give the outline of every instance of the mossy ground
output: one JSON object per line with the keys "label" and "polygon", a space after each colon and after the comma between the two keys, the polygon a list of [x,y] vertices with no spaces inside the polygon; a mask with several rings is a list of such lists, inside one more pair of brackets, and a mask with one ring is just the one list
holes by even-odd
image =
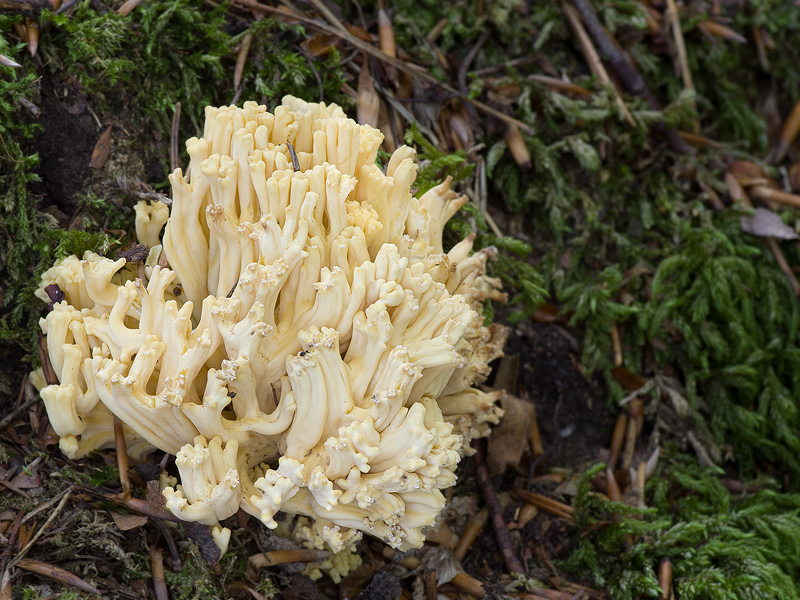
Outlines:
{"label": "mossy ground", "polygon": [[[800,90],[800,7],[788,0],[746,0],[735,3],[686,2],[678,10],[694,89],[688,92],[676,71],[676,50],[665,1],[594,0],[593,7],[604,26],[625,51],[664,110],[623,94],[628,120],[613,88],[594,77],[558,2],[387,0],[401,59],[414,61],[444,82],[528,125],[522,136],[531,164],[521,166],[510,153],[506,123],[477,110],[435,85],[404,79],[383,64],[315,30],[229,4],[183,0],[143,2],[124,18],[115,12],[121,3],[79,0],[60,13],[40,15],[40,51],[31,59],[18,31],[22,16],[0,16],[0,53],[22,64],[19,68],[0,66],[0,365],[0,396],[7,411],[16,403],[22,377],[38,359],[36,323],[45,307],[32,296],[37,276],[58,258],[90,249],[112,255],[131,240],[133,181],[166,191],[173,117],[180,102],[179,141],[200,132],[204,106],[254,99],[273,107],[285,93],[339,103],[355,116],[359,69],[366,59],[378,86],[401,98],[384,109],[392,136],[416,144],[423,160],[419,189],[450,173],[474,201],[449,227],[452,241],[476,230],[479,244],[501,248],[495,270],[513,296],[508,307],[487,306],[487,315],[515,323],[512,351],[521,354],[520,380],[537,406],[546,452],[544,461],[525,456],[517,471],[495,480],[500,489],[533,488],[574,502],[577,526],[540,515],[513,539],[532,577],[581,583],[613,598],[658,598],[658,563],[670,558],[677,598],[797,598],[800,594],[800,498],[800,313],[797,296],[766,240],[741,230],[750,209],[738,204],[727,177],[734,161],[747,161],[783,190],[798,192],[797,144],[776,165],[766,162]],[[107,597],[132,597],[152,584],[146,546],[162,538],[150,525],[121,534],[96,496],[77,494],[31,556],[49,560],[99,584]],[[2,510],[27,511],[63,491],[66,480],[115,492],[112,455],[68,465],[55,449],[41,405],[34,403],[1,434],[4,471],[36,463],[41,484],[22,495],[6,490],[0,496]],[[642,498],[613,503],[594,493],[609,491],[591,468],[576,486],[547,487],[539,478],[555,466],[576,474],[605,458],[620,400],[646,382],[644,428],[637,441],[637,460],[658,445],[665,449]],[[258,550],[250,534],[216,567],[206,566],[198,553],[181,541],[182,567],[167,571],[172,598],[228,597],[247,576],[244,558]],[[503,567],[492,537],[487,535],[463,563],[496,591]],[[337,19],[376,35],[378,4],[364,1],[329,4]],[[675,153],[656,130],[658,124],[703,136],[692,153]],[[47,597],[44,580],[15,570],[15,598]],[[109,156],[102,169],[88,167],[96,142],[110,124],[112,132]],[[238,90],[232,84],[237,52],[246,34],[253,39]],[[771,207],[790,229],[800,230],[796,208]],[[790,267],[800,263],[797,243],[777,244]],[[479,496],[469,465],[464,466],[460,492]],[[100,535],[109,542],[73,552],[83,537]],[[291,590],[296,578],[274,575],[274,583]],[[571,89],[545,82],[541,75],[570,82]],[[458,69],[469,55],[471,61],[461,82]],[[367,585],[371,571],[347,584]],[[320,594],[336,594],[329,582],[317,588]],[[317,15],[311,5],[297,4],[306,15]],[[18,550],[8,546],[4,565]],[[273,589],[265,578],[259,593]]]}

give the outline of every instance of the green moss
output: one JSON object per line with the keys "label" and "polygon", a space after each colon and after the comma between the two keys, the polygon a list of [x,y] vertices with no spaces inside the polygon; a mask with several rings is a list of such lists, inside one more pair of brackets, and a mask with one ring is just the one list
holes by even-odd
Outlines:
{"label": "green moss", "polygon": [[[800,495],[780,493],[765,488],[751,496],[735,496],[721,484],[719,469],[698,467],[694,458],[672,452],[659,474],[647,483],[646,495],[651,508],[639,510],[589,494],[589,480],[605,468],[601,464],[584,474],[574,505],[579,523],[590,532],[579,539],[563,567],[578,576],[587,577],[591,585],[605,587],[612,597],[624,600],[639,598],[658,598],[660,594],[657,578],[659,563],[666,557],[672,562],[673,586],[677,597],[687,600],[752,599],[791,599],[800,597]],[[767,480],[758,483],[766,488],[776,485]],[[607,524],[611,515],[617,516],[619,523]]]}

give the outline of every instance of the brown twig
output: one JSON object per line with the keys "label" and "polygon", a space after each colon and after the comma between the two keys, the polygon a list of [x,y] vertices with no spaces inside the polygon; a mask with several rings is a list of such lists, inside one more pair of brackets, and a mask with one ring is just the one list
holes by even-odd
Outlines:
{"label": "brown twig", "polygon": [[765,201],[774,201],[791,206],[800,207],[800,195],[793,194],[772,188],[765,185],[755,185],[747,189],[751,195]]}
{"label": "brown twig", "polygon": [[613,352],[613,362],[615,367],[621,367],[623,363],[623,357],[620,336],[617,324],[612,322],[610,325],[610,330]]}
{"label": "brown twig", "polygon": [[180,571],[182,567],[182,560],[177,546],[169,528],[165,524],[163,520],[158,518],[153,518],[151,521],[159,531],[162,537],[166,542],[170,552],[172,570],[176,571]]}
{"label": "brown twig", "polygon": [[237,56],[235,65],[233,81],[234,85],[234,89],[238,89],[241,83],[243,72],[252,42],[253,38],[253,33],[248,33],[243,36]]}
{"label": "brown twig", "polygon": [[[408,74],[422,79],[450,93],[455,97],[462,97],[461,92],[446,84],[441,82],[427,71],[420,67],[413,67],[401,60],[390,56],[371,44],[351,34],[347,31],[326,24],[314,19],[295,13],[290,13],[283,9],[261,4],[255,0],[236,0],[236,3],[258,11],[264,12],[304,23],[322,32],[339,37],[357,49],[370,55]],[[478,100],[463,97],[463,100],[485,113],[504,121],[514,123],[528,134],[533,135],[534,131],[530,126]]]}
{"label": "brown twig", "polygon": [[[651,91],[647,87],[643,79],[627,60],[621,51],[609,37],[596,15],[588,0],[571,0],[578,12],[590,36],[607,60],[628,92],[647,101],[653,110],[660,110],[659,105]],[[683,140],[675,129],[666,127],[662,122],[656,127],[666,139],[673,150],[681,154],[690,153],[691,149]]]}
{"label": "brown twig", "polygon": [[453,553],[458,560],[463,560],[469,550],[488,520],[489,515],[488,510],[484,508],[474,515],[465,527]]}
{"label": "brown twig", "polygon": [[617,461],[623,446],[627,424],[628,415],[624,411],[620,413],[613,432],[608,461],[608,466],[613,469],[616,468]]}
{"label": "brown twig", "polygon": [[[593,95],[592,91],[584,87],[549,76],[539,75],[528,75],[527,79],[556,90],[571,93],[582,95]],[[480,74],[482,70],[474,71],[475,74]]]}
{"label": "brown twig", "polygon": [[31,559],[19,559],[17,566],[22,569],[56,580],[63,584],[77,588],[86,593],[101,596],[100,590],[72,573],[54,565]]}
{"label": "brown twig", "polygon": [[525,570],[512,549],[511,541],[496,492],[491,482],[486,464],[483,444],[478,440],[474,440],[472,445],[476,452],[475,459],[478,481],[483,493],[486,504],[489,511],[497,542],[501,550],[507,566],[512,574],[524,574]]}
{"label": "brown twig", "polygon": [[[688,63],[686,48],[680,22],[678,10],[675,0],[667,0],[667,11],[669,23],[672,30],[680,73],[682,78],[685,90],[690,91],[694,90],[691,73]],[[699,124],[695,121],[694,126],[695,132],[699,131]]]}
{"label": "brown twig", "polygon": [[299,549],[276,550],[253,555],[248,560],[248,569],[256,571],[262,568],[275,566],[290,563],[306,563],[318,561],[330,557],[331,553],[330,551],[301,548]]}
{"label": "brown twig", "polygon": [[512,495],[551,513],[559,517],[575,523],[574,510],[572,507],[537,493],[527,491],[527,490],[516,489],[512,491]]}
{"label": "brown twig", "polygon": [[151,571],[157,600],[170,600],[166,584],[165,575],[163,565],[163,555],[161,549],[154,545],[150,546],[150,557]]}

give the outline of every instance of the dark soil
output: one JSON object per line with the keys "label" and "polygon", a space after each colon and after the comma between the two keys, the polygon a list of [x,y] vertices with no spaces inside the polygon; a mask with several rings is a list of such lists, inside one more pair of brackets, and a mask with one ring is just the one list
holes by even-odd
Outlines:
{"label": "dark soil", "polygon": [[85,190],[86,180],[90,175],[89,163],[101,129],[91,112],[84,93],[76,82],[64,74],[51,74],[46,70],[40,81],[40,97],[38,105],[41,111],[38,121],[45,133],[36,137],[35,150],[39,153],[41,182],[34,191],[43,195],[45,205],[53,205],[66,215],[72,215],[77,208],[77,197]]}
{"label": "dark soil", "polygon": [[595,461],[600,451],[608,446],[615,419],[607,411],[602,383],[587,380],[579,368],[579,343],[568,331],[558,325],[528,321],[514,329],[506,348],[506,354],[518,354],[520,358],[519,383],[524,387],[535,406],[543,445],[547,452],[545,456],[549,466],[573,468],[587,461]]}

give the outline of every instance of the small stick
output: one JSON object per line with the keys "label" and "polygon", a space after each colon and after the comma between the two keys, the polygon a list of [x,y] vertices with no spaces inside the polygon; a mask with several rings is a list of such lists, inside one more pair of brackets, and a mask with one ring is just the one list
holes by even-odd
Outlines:
{"label": "small stick", "polygon": [[624,442],[624,446],[622,454],[621,467],[626,470],[630,467],[635,449],[637,434],[637,424],[634,418],[632,416],[628,418]]}
{"label": "small stick", "polygon": [[162,519],[155,518],[151,520],[159,531],[169,547],[172,563],[171,567],[173,571],[180,571],[182,567],[182,562],[179,551],[172,535]]}
{"label": "small stick", "polygon": [[765,201],[774,201],[791,206],[800,207],[800,195],[793,194],[774,189],[763,185],[755,185],[748,190],[753,196]]}
{"label": "small stick", "polygon": [[243,36],[240,47],[238,52],[235,66],[233,84],[234,82],[234,89],[238,89],[241,83],[243,72],[252,42],[253,38],[253,33],[248,33]]}
{"label": "small stick", "polygon": [[179,128],[181,113],[181,105],[179,101],[174,104],[174,113],[172,123],[171,134],[170,161],[171,171],[175,171],[179,166]]}
{"label": "small stick", "polygon": [[524,569],[514,553],[511,545],[511,541],[496,492],[490,480],[486,464],[483,445],[476,439],[472,445],[476,451],[475,458],[478,480],[489,510],[497,541],[509,570],[513,574],[525,574]]}
{"label": "small stick", "polygon": [[270,567],[290,563],[306,563],[318,561],[331,556],[330,551],[301,548],[299,549],[276,550],[253,555],[248,560],[248,569],[256,571],[262,568]]}
{"label": "small stick", "polygon": [[626,430],[628,416],[624,411],[619,414],[612,436],[612,440],[609,453],[608,466],[612,469],[616,468],[617,461],[619,457],[623,444]]}
{"label": "small stick", "polygon": [[613,362],[615,367],[621,367],[623,363],[623,357],[619,331],[617,324],[612,322],[610,325],[610,329],[613,351]]}
{"label": "small stick", "polygon": [[574,511],[572,507],[537,493],[527,491],[527,490],[516,489],[512,491],[512,495],[521,499],[542,509],[552,513],[559,517],[575,522]]}
{"label": "small stick", "polygon": [[130,483],[130,478],[128,474],[129,463],[127,451],[126,442],[124,435],[122,423],[118,417],[114,414],[113,419],[114,424],[115,444],[120,481],[123,495],[130,495],[131,488]]}
{"label": "small stick", "polygon": [[163,555],[161,549],[153,545],[150,549],[150,559],[152,576],[157,600],[170,600],[166,584],[163,563]]}
{"label": "small stick", "polygon": [[[674,39],[679,67],[685,90],[690,91],[694,90],[691,73],[689,67],[685,43],[680,23],[678,9],[675,0],[667,0],[667,12]],[[699,132],[699,124],[696,120],[694,126],[695,133]],[[692,108],[696,104],[692,101]]]}
{"label": "small stick", "polygon": [[425,596],[426,600],[437,600],[437,590],[438,584],[436,575],[436,571],[431,569],[426,571],[423,577],[425,592]]}
{"label": "small stick", "polygon": [[57,566],[31,559],[19,559],[17,566],[22,569],[56,580],[63,584],[77,588],[84,592],[94,595],[101,596],[100,590],[94,586],[86,582],[76,575]]}
{"label": "small stick", "polygon": [[645,483],[647,478],[646,469],[647,465],[646,461],[640,461],[637,471],[636,485],[637,493],[640,502],[640,506],[645,507]]}
{"label": "small stick", "polygon": [[[555,90],[582,95],[593,95],[592,91],[581,86],[558,79],[553,77],[541,75],[528,75],[527,79],[555,89]],[[483,70],[474,71],[475,74],[481,74]]]}
{"label": "small stick", "polygon": [[464,559],[469,549],[477,538],[479,533],[483,528],[488,520],[489,514],[488,509],[484,508],[470,519],[463,532],[453,553],[456,558],[460,561]]}

